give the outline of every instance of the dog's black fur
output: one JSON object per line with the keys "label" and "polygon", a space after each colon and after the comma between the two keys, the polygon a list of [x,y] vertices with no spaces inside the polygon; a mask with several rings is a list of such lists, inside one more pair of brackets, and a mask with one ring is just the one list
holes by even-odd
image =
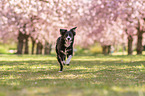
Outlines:
{"label": "dog's black fur", "polygon": [[[57,59],[60,65],[60,71],[58,72],[62,72],[63,68],[63,65],[67,64],[68,66],[70,61],[70,60],[73,55],[73,49],[74,37],[76,33],[75,30],[77,27],[70,29],[70,31],[68,31],[65,29],[60,29],[60,33],[61,35],[57,40],[56,47]],[[67,55],[67,59],[65,63],[65,61]]]}

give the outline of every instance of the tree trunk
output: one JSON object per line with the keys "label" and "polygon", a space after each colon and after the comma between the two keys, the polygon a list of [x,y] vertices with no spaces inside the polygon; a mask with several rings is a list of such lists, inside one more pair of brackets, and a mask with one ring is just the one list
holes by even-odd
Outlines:
{"label": "tree trunk", "polygon": [[25,49],[24,54],[28,54],[29,52],[29,48],[28,41],[29,35],[25,35]]}
{"label": "tree trunk", "polygon": [[52,45],[53,44],[49,44],[46,40],[45,45],[44,54],[46,55],[50,55],[51,53],[51,51],[52,47],[51,49]]}
{"label": "tree trunk", "polygon": [[133,38],[130,34],[128,37],[128,55],[132,55],[132,46]]}
{"label": "tree trunk", "polygon": [[23,49],[24,37],[22,33],[19,31],[18,40],[17,50],[17,54],[22,54],[23,52],[22,53]]}
{"label": "tree trunk", "polygon": [[111,45],[107,46],[108,48],[108,54],[112,53],[111,52]]}
{"label": "tree trunk", "polygon": [[124,53],[126,50],[126,48],[125,43],[122,43],[122,55],[124,55]]}
{"label": "tree trunk", "polygon": [[106,55],[107,55],[107,46],[103,45],[105,46],[102,46],[103,50],[103,54]]}
{"label": "tree trunk", "polygon": [[140,30],[138,30],[137,39],[137,53],[138,55],[142,54],[143,47],[142,44],[143,32]]}
{"label": "tree trunk", "polygon": [[42,54],[43,44],[42,46],[41,42],[39,42],[37,43],[37,47],[36,51],[37,49],[36,54]]}
{"label": "tree trunk", "polygon": [[32,38],[34,37],[31,37],[32,43],[32,48],[31,52],[32,50],[31,54],[34,54],[34,49],[36,41]]}

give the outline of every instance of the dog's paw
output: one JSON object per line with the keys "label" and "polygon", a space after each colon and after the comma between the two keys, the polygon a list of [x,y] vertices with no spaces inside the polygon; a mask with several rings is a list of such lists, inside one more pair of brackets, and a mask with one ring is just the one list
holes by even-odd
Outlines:
{"label": "dog's paw", "polygon": [[65,65],[65,61],[61,61],[63,62],[63,65]]}
{"label": "dog's paw", "polygon": [[60,72],[64,72],[62,71],[57,71]]}

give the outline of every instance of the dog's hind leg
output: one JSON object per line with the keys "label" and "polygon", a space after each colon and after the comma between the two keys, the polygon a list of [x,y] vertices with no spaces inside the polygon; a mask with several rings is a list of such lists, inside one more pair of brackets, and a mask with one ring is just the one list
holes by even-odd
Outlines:
{"label": "dog's hind leg", "polygon": [[72,55],[68,55],[70,56],[66,56],[68,57],[66,61],[66,64],[69,66],[70,61],[72,57]]}
{"label": "dog's hind leg", "polygon": [[68,52],[67,57],[66,63],[69,67],[69,64],[73,55],[73,48],[69,49],[66,51]]}

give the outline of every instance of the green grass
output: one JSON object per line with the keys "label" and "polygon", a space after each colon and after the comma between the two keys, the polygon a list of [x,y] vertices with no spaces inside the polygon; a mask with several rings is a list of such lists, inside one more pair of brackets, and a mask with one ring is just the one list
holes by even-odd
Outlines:
{"label": "green grass", "polygon": [[124,55],[124,56],[119,55],[105,56],[101,55],[95,56],[74,56],[72,59],[71,64],[70,66],[66,66],[64,67],[64,71],[61,73],[58,72],[59,68],[59,64],[58,64],[55,56],[39,56],[25,55],[21,56],[13,55],[0,55],[0,96],[145,96],[145,55],[139,56],[136,55],[132,56],[128,56]]}

